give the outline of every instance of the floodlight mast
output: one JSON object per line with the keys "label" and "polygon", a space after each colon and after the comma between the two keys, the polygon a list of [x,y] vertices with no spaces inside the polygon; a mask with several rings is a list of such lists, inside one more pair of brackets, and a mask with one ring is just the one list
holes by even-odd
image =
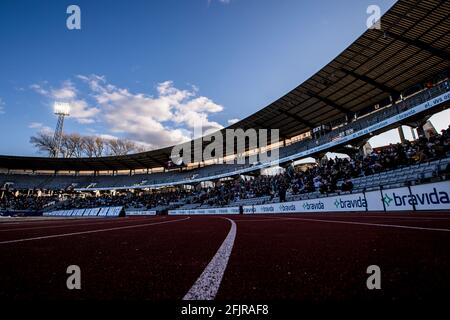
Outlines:
{"label": "floodlight mast", "polygon": [[54,139],[55,149],[53,154],[52,155],[53,157],[57,157],[59,156],[61,143],[63,132],[64,118],[69,115],[70,109],[70,105],[66,103],[55,103],[54,106],[54,114],[58,116],[57,124],[54,135]]}

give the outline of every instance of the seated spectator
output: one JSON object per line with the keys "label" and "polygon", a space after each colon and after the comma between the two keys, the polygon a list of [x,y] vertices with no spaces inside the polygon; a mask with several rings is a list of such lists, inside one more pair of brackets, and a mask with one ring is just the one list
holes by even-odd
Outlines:
{"label": "seated spectator", "polygon": [[341,190],[344,191],[352,191],[353,187],[353,181],[352,183],[351,179],[346,179],[343,183],[341,187]]}

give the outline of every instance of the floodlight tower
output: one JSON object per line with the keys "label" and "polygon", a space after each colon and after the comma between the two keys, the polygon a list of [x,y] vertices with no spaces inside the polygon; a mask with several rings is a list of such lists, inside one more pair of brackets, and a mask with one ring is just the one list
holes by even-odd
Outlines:
{"label": "floodlight tower", "polygon": [[70,110],[70,106],[68,103],[56,102],[54,104],[54,114],[58,116],[57,125],[54,134],[55,151],[53,155],[53,157],[58,157],[60,148],[63,131],[64,117],[69,116]]}

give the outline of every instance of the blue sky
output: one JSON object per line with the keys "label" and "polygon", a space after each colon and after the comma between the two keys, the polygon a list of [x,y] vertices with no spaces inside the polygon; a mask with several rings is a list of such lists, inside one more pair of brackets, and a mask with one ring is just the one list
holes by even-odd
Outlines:
{"label": "blue sky", "polygon": [[[188,136],[194,120],[201,118],[207,128],[225,126],[234,119],[240,119],[260,109],[301,83],[342,51],[365,30],[367,17],[366,10],[373,0],[315,0],[224,0],[82,1],[45,1],[1,0],[0,5],[0,126],[1,133],[0,154],[36,155],[35,151],[29,143],[30,136],[41,130],[51,130],[57,122],[52,112],[52,103],[57,100],[70,101],[73,106],[72,114],[65,123],[65,131],[130,138],[157,147],[180,141]],[[81,30],[67,30],[66,25],[66,9],[71,3],[81,7]],[[395,0],[376,0],[383,13],[394,4]]]}

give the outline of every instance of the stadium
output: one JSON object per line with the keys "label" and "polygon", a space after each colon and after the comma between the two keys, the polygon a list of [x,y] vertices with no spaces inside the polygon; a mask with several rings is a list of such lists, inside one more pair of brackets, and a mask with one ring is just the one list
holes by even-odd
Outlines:
{"label": "stadium", "polygon": [[[214,133],[225,138],[227,130],[277,130],[278,142],[266,145],[259,143],[255,147],[245,138],[240,150],[237,144],[196,161],[185,161],[208,148],[208,140],[200,137],[183,144],[191,151],[180,154],[186,163],[175,162],[172,156],[173,146],[128,155],[70,158],[24,156],[0,155],[0,253],[0,296],[2,300],[166,300],[264,301],[374,301],[378,302],[448,300],[450,280],[450,126],[439,132],[430,124],[429,118],[447,109],[450,104],[450,1],[399,0],[380,18],[380,28],[369,28],[341,53],[300,85],[262,109]],[[393,129],[399,129],[401,141],[376,148],[368,148],[369,139]],[[81,269],[81,289],[68,290],[69,265]],[[413,138],[409,140],[404,137],[402,126],[412,127]],[[264,152],[278,155],[276,159],[257,157]],[[346,155],[342,157],[326,157],[329,152]],[[309,162],[299,161],[306,158],[314,158]]]}

